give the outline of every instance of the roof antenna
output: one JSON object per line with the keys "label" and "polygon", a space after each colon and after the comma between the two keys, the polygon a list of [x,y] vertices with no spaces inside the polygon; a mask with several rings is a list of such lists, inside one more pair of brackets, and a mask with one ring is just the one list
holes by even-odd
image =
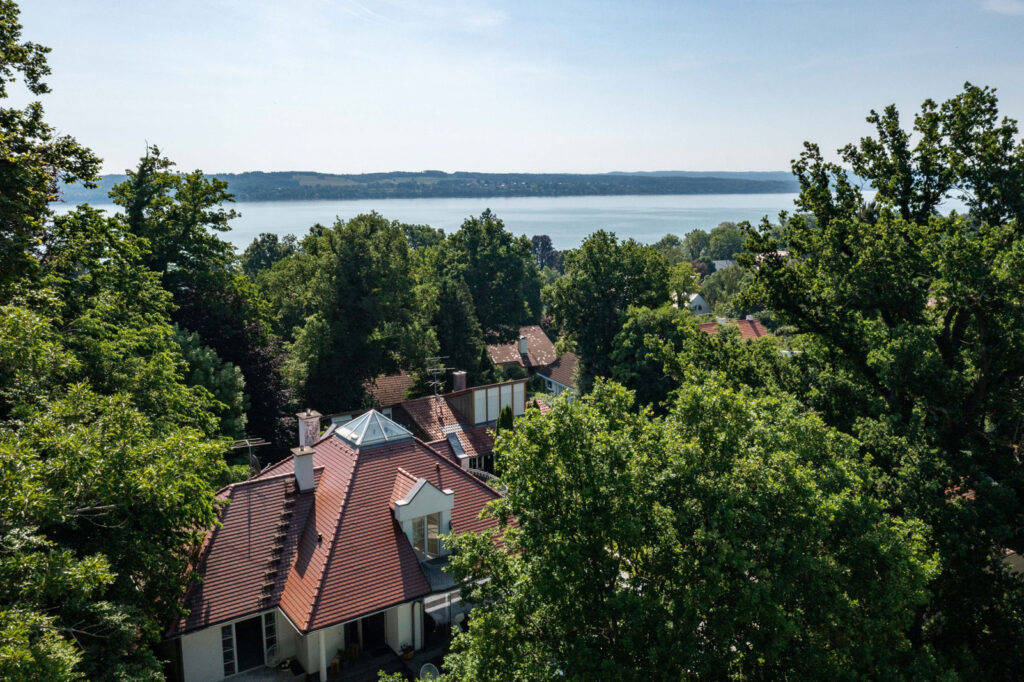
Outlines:
{"label": "roof antenna", "polygon": [[446,384],[444,377],[446,371],[446,367],[442,361],[449,358],[449,356],[435,356],[426,358],[427,366],[426,371],[431,377],[427,383],[433,390],[435,401],[441,400],[439,394]]}

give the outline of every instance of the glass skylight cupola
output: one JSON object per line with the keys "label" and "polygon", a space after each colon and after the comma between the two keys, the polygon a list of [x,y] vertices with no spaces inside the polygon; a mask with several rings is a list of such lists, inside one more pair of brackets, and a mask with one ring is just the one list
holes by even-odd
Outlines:
{"label": "glass skylight cupola", "polygon": [[348,422],[337,427],[336,435],[356,447],[361,447],[400,441],[412,438],[412,433],[392,420],[375,410],[371,410]]}

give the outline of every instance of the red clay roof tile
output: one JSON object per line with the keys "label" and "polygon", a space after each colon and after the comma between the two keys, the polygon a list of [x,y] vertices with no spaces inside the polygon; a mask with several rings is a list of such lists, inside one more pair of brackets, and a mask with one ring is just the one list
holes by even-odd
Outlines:
{"label": "red clay roof tile", "polygon": [[518,364],[527,368],[536,368],[545,366],[555,361],[556,356],[554,346],[540,325],[520,326],[519,334],[527,338],[527,355],[522,355],[519,351],[519,343],[518,339],[506,344],[488,344],[487,349],[491,360],[496,364]]}
{"label": "red clay roof tile", "polygon": [[[391,503],[401,480],[424,478],[441,489],[451,488],[455,495],[450,527],[457,533],[491,527],[494,521],[477,518],[482,508],[499,494],[416,438],[358,449],[332,433],[314,445],[315,490],[296,494],[290,457],[264,471],[257,478],[225,488],[224,495],[233,501],[222,514],[222,526],[211,533],[198,569],[204,580],[189,591],[184,604],[192,613],[172,627],[172,634],[180,634],[278,605],[295,625],[305,632],[352,619],[430,593],[430,587],[411,546],[392,514]],[[268,575],[268,566],[277,563],[276,575]],[[276,542],[279,527],[284,542]]]}

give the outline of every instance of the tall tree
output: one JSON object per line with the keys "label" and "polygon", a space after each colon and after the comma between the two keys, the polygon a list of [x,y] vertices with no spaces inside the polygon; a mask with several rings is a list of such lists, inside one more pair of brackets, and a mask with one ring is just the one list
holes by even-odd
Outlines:
{"label": "tall tree", "polygon": [[557,401],[549,415],[531,412],[498,438],[496,463],[509,492],[491,510],[504,525],[501,544],[494,542],[493,532],[455,537],[451,566],[464,583],[464,598],[476,605],[468,632],[459,636],[444,663],[455,679],[525,680],[794,678],[935,677],[939,672],[927,649],[918,649],[906,634],[934,566],[925,550],[922,525],[890,518],[869,484],[872,475],[853,438],[836,433],[794,401],[729,390],[710,377],[702,384],[685,385],[665,420],[632,410],[632,395],[620,387],[599,381],[593,393],[573,402]]}
{"label": "tall tree", "polygon": [[744,237],[742,230],[733,222],[722,222],[710,231],[708,238],[708,257],[714,260],[732,260],[742,249]]}
{"label": "tall tree", "polygon": [[515,237],[505,229],[503,221],[486,209],[480,216],[467,218],[459,229],[448,241],[448,255],[451,274],[462,275],[473,298],[477,318],[485,334],[490,338],[507,340],[517,334],[519,325],[537,323],[541,314],[539,274],[531,251],[531,242],[524,237]]}
{"label": "tall tree", "polygon": [[580,247],[567,255],[565,275],[548,288],[554,321],[575,344],[582,359],[581,379],[585,390],[596,376],[610,376],[612,365],[611,354],[615,337],[624,322],[629,306],[657,307],[669,301],[668,266],[665,256],[651,248],[630,240],[620,242],[611,232],[598,231],[588,237]]}
{"label": "tall tree", "polygon": [[410,367],[422,367],[426,357],[436,354],[437,341],[417,305],[408,242],[400,226],[374,213],[339,222],[319,235],[311,235],[303,241],[301,253],[293,258],[306,262],[300,266],[310,273],[311,279],[302,283],[304,294],[303,308],[309,312],[290,347],[291,354],[286,365],[287,376],[305,403],[323,410],[340,410],[358,406],[364,398],[363,383],[379,375]]}
{"label": "tall tree", "polygon": [[[927,100],[915,122],[917,141],[899,127],[896,109],[869,116],[877,134],[841,151],[859,174],[878,189],[875,211],[865,212],[866,201],[841,167],[824,161],[816,145],[809,144],[794,165],[802,190],[797,204],[816,219],[811,223],[799,215],[776,226],[765,223],[747,241],[754,252],[740,259],[755,274],[748,297],[806,335],[802,361],[814,370],[815,385],[805,399],[831,422],[868,442],[885,474],[882,487],[900,514],[925,521],[932,528],[932,550],[941,561],[941,571],[928,587],[929,602],[920,608],[910,633],[917,646],[930,646],[964,677],[1011,678],[1024,662],[1024,576],[1009,574],[1001,559],[1007,548],[1024,553],[1024,471],[1018,455],[1024,403],[1024,252],[1019,205],[1024,174],[1024,143],[1018,142],[1016,122],[998,118],[995,92],[966,84],[964,92],[939,106]],[[969,216],[938,215],[939,203],[948,192],[968,195]]]}
{"label": "tall tree", "polygon": [[286,235],[282,237],[272,233],[262,233],[246,248],[241,257],[241,263],[242,271],[251,279],[255,281],[260,273],[270,269],[274,264],[295,252],[297,247],[297,238],[293,235]]}
{"label": "tall tree", "polygon": [[128,170],[127,179],[113,188],[111,198],[124,208],[129,230],[150,244],[144,262],[161,276],[164,287],[174,296],[173,320],[187,330],[197,333],[221,358],[242,370],[249,407],[246,424],[251,433],[275,442],[281,450],[292,441],[284,417],[289,398],[281,377],[282,353],[279,340],[273,334],[270,310],[254,283],[239,270],[233,246],[217,235],[230,229],[229,221],[239,214],[223,205],[234,200],[225,182],[196,171],[182,174],[173,171],[174,164],[151,145],[135,170]]}
{"label": "tall tree", "polygon": [[[8,296],[13,283],[30,273],[45,253],[48,234],[47,225],[54,215],[48,204],[59,198],[61,183],[81,181],[88,187],[94,187],[99,168],[99,159],[69,136],[58,136],[53,127],[45,122],[42,104],[36,101],[21,109],[0,106],[0,301]],[[46,58],[51,48],[21,40],[20,10],[14,0],[0,0],[0,102],[7,99],[9,85],[21,80],[31,96],[41,96],[51,91],[43,79],[51,73]]]}
{"label": "tall tree", "polygon": [[550,237],[547,235],[534,235],[531,239],[531,253],[533,254],[538,271],[547,268],[560,269],[562,260],[559,253],[554,247]]}

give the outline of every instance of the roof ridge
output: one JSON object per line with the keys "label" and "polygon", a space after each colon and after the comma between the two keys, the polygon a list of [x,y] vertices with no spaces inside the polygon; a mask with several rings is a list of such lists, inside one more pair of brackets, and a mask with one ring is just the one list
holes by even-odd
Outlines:
{"label": "roof ridge", "polygon": [[304,630],[309,633],[314,621],[314,616],[321,601],[326,576],[337,546],[337,541],[342,519],[349,507],[350,494],[354,482],[356,478],[361,460],[359,448],[347,447],[352,452],[353,460],[352,473],[346,484],[341,502],[341,507],[335,521],[334,528],[331,534],[331,545],[320,569],[320,575],[316,583],[315,597],[306,618]]}

